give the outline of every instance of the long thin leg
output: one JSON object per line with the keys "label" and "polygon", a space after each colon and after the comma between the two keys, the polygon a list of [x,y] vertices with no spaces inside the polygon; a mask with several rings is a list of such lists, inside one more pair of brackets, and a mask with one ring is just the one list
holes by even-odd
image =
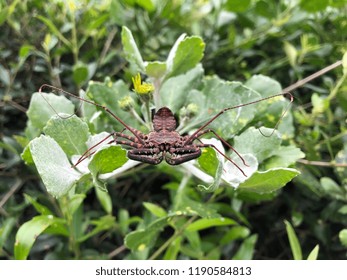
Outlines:
{"label": "long thin leg", "polygon": [[[44,88],[48,88],[54,91],[57,91],[72,97],[76,99],[80,100],[98,107],[104,110],[105,111],[114,118],[120,123],[138,139],[140,143],[145,144],[138,130],[129,126],[122,120],[112,112],[109,108],[105,106],[92,101],[74,95],[64,90],[51,85],[45,84],[43,84],[39,89],[40,94],[42,92]],[[44,99],[56,114],[59,115],[56,111],[44,96],[42,95]]]}
{"label": "long thin leg", "polygon": [[[142,144],[138,143],[136,138],[132,136],[117,132],[114,132],[109,135],[91,147],[85,152],[84,152],[78,160],[73,166],[75,167],[87,158],[94,154],[96,151],[91,152],[91,151],[102,143],[104,142],[112,136],[113,136],[114,139],[106,143],[109,144],[113,143],[130,146],[134,148],[138,148],[142,147]],[[119,140],[116,140],[116,136],[127,139],[130,141]]]}
{"label": "long thin leg", "polygon": [[242,161],[245,166],[249,167],[243,158],[228,142],[220,136],[212,129],[205,129],[207,130],[203,130],[198,133],[197,132],[196,138],[197,138],[203,135],[203,134],[212,133],[223,143],[230,149],[237,154],[237,155]]}
{"label": "long thin leg", "polygon": [[247,177],[247,176],[241,168],[230,158],[221,152],[215,145],[211,144],[197,144],[196,146],[201,148],[206,147],[211,147],[213,148],[220,154],[229,161],[246,177]]}

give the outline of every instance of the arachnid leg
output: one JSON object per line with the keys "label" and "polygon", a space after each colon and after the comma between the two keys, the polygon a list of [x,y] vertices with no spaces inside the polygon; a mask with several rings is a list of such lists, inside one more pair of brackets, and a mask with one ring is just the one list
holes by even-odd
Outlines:
{"label": "arachnid leg", "polygon": [[194,140],[203,135],[203,134],[212,133],[224,144],[230,149],[237,154],[237,155],[242,161],[245,166],[249,167],[243,158],[229,143],[215,132],[214,130],[210,129],[206,129],[201,131],[196,135],[196,136]]}
{"label": "arachnid leg", "polygon": [[155,148],[140,148],[142,149],[137,149],[129,150],[127,154],[128,158],[134,160],[155,165],[160,163],[163,159],[163,157],[162,153],[159,152],[159,149]]}
{"label": "arachnid leg", "polygon": [[196,146],[200,147],[201,148],[205,147],[209,147],[213,148],[226,159],[232,163],[246,178],[247,176],[244,172],[232,159],[221,152],[215,145],[211,144],[197,144]]}
{"label": "arachnid leg", "polygon": [[[169,151],[171,152],[167,154],[166,155],[165,159],[168,164],[173,165],[178,165],[185,162],[198,158],[201,154],[201,149],[193,146],[189,146],[185,148],[173,148]],[[171,157],[166,156],[171,154]]]}

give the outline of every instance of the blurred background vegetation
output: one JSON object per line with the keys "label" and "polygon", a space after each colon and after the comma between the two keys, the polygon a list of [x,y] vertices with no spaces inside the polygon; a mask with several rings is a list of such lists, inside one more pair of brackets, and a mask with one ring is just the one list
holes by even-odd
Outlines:
{"label": "blurred background vegetation", "polygon": [[[114,0],[92,1],[55,0],[47,2],[34,0],[10,1],[0,0],[0,254],[0,258],[12,259],[16,232],[21,225],[36,215],[38,206],[31,198],[52,209],[57,206],[53,198],[47,195],[35,170],[25,165],[20,156],[25,145],[17,135],[22,135],[26,125],[26,112],[31,96],[42,84],[47,83],[76,93],[91,80],[102,81],[108,76],[113,80],[123,79],[130,85],[134,71],[124,58],[121,42],[121,26],[127,26],[132,32],[145,60],[164,60],[175,41],[183,33],[201,36],[206,44],[205,55],[202,62],[206,75],[215,74],[226,80],[243,82],[255,74],[270,76],[285,87],[339,60],[346,51],[347,5],[344,0],[288,1],[236,0],[191,1],[173,0]],[[347,85],[341,67],[293,92],[295,99],[292,109],[296,129],[294,142],[306,154],[306,158],[296,163],[302,174],[280,191],[262,200],[233,202],[233,216],[243,221],[251,233],[214,227],[202,233],[201,240],[207,253],[200,258],[292,259],[292,254],[283,220],[289,220],[294,227],[305,259],[318,243],[320,259],[346,259],[347,232],[347,134],[346,123],[347,101]],[[115,227],[88,240],[80,248],[82,252],[77,257],[58,235],[40,235],[31,252],[31,259],[56,258],[128,258],[128,252],[122,243],[125,234],[136,219],[149,219],[149,212],[142,207],[145,200],[170,208],[168,193],[170,176],[145,168],[130,176],[121,178],[108,188],[114,205],[113,214],[118,218]],[[95,200],[95,195],[90,194],[84,202],[84,215],[97,218],[102,210]],[[219,245],[219,232],[228,231],[233,245]],[[176,257],[181,258],[198,258],[187,248]],[[233,191],[226,191],[225,200],[234,200]],[[171,235],[170,229],[161,234],[163,242]],[[191,243],[197,237],[189,236]],[[214,246],[221,250],[213,252]]]}

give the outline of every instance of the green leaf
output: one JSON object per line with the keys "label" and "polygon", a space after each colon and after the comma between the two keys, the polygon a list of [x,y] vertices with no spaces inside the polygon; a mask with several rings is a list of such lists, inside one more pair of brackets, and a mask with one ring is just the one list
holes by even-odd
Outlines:
{"label": "green leaf", "polygon": [[24,45],[22,46],[21,47],[19,53],[20,58],[24,61],[30,54],[30,52],[34,50],[35,49],[34,46],[30,45]]}
{"label": "green leaf", "polygon": [[112,200],[108,192],[106,192],[99,188],[95,188],[95,191],[98,199],[101,205],[107,214],[111,215],[112,213]]}
{"label": "green leaf", "polygon": [[129,228],[129,214],[128,210],[124,209],[120,209],[118,212],[118,222],[122,235],[124,235],[128,232]]}
{"label": "green leaf", "polygon": [[198,158],[198,162],[201,169],[208,174],[212,176],[215,176],[217,172],[217,170],[220,164],[220,162],[217,156],[216,155],[217,152],[211,147],[209,147],[204,149],[203,148],[201,156]]}
{"label": "green leaf", "polygon": [[54,94],[40,93],[33,93],[27,113],[29,120],[33,126],[41,131],[44,127],[49,119],[54,115],[58,113],[65,113],[71,116],[74,112],[74,105],[68,99],[63,96],[58,96]]}
{"label": "green leaf", "polygon": [[173,240],[170,244],[165,252],[163,259],[164,260],[177,260],[178,254],[180,252],[181,244],[183,238],[180,236],[179,236]]}
{"label": "green leaf", "polygon": [[66,204],[67,208],[65,211],[69,213],[69,215],[73,215],[78,209],[81,205],[86,197],[86,195],[84,194],[74,194],[69,197],[67,205]]}
{"label": "green leaf", "polygon": [[[114,83],[109,81],[105,81],[105,83],[94,82],[90,83],[87,90],[87,97],[95,102],[108,108],[119,118],[125,121],[127,125],[129,125],[135,128],[140,129],[141,127],[140,123],[134,118],[132,114],[121,109],[117,100],[120,100],[125,97],[131,96],[135,101],[137,97],[134,92],[129,91],[129,86],[120,80]],[[121,130],[125,127],[118,122],[115,118],[100,108],[96,109],[101,112],[100,116],[97,116],[98,118],[108,122],[107,124],[102,124],[102,131],[105,131],[105,127],[106,127],[112,124],[112,129],[116,130]],[[94,109],[95,107],[88,104],[84,104],[84,110]],[[94,113],[91,118],[95,118]],[[135,106],[135,110],[137,109]]]}
{"label": "green leaf", "polygon": [[31,204],[32,204],[35,209],[39,214],[44,215],[52,215],[53,213],[45,206],[37,202],[36,199],[33,198],[27,194],[24,194],[25,199]]}
{"label": "green leaf", "polygon": [[[198,91],[192,91],[188,94],[187,103],[194,103],[199,105],[199,112],[183,130],[185,132],[202,124],[211,119],[218,113],[226,108],[237,106],[260,99],[260,94],[238,82],[226,82],[221,80],[217,77],[206,77],[203,82],[203,88],[202,90],[204,97],[200,96]],[[257,111],[257,107],[252,104],[252,105],[236,108],[228,111],[222,114],[209,125],[209,128],[213,129],[215,132],[226,139],[234,137],[236,133],[243,129],[248,123],[252,121]]]}
{"label": "green leaf", "polygon": [[155,9],[155,5],[153,1],[151,0],[136,0],[136,3],[140,6],[147,10],[149,12],[153,12]]}
{"label": "green leaf", "polygon": [[243,239],[249,236],[250,232],[250,231],[247,227],[241,226],[234,226],[224,235],[220,241],[221,246],[222,245],[226,245],[230,243],[235,240],[239,239]]}
{"label": "green leaf", "polygon": [[[261,97],[269,97],[273,95],[281,93],[282,89],[280,83],[273,79],[269,77],[262,75],[253,75],[244,85],[252,89],[261,94]],[[263,101],[266,103],[270,101],[271,103],[271,99],[268,101]],[[263,104],[265,103],[261,103],[259,104]]]}
{"label": "green leaf", "polygon": [[347,229],[344,229],[339,232],[339,236],[340,242],[341,242],[343,246],[347,247]]}
{"label": "green leaf", "polygon": [[254,234],[246,239],[241,245],[239,249],[233,257],[232,259],[235,260],[251,260],[253,256],[254,252],[255,245],[257,241],[258,237],[258,236]]}
{"label": "green leaf", "polygon": [[196,221],[190,224],[186,229],[188,231],[197,231],[209,228],[211,227],[222,226],[234,225],[238,223],[236,221],[229,218],[219,217],[221,218],[215,218],[209,219],[203,218]]}
{"label": "green leaf", "polygon": [[44,231],[55,223],[61,223],[64,221],[51,215],[40,215],[42,216],[37,216],[22,225],[19,229],[16,235],[16,240],[14,248],[14,253],[15,259],[20,260],[26,259],[37,237]]}
{"label": "green leaf", "polygon": [[1,64],[0,66],[0,81],[2,81],[2,82],[5,86],[9,86],[11,82],[10,72],[4,67]]}
{"label": "green leaf", "polygon": [[64,36],[58,29],[50,19],[46,17],[39,15],[36,17],[43,22],[50,30],[53,34],[59,38],[65,45],[71,49],[72,49],[72,45],[69,40],[64,37]]}
{"label": "green leaf", "polygon": [[79,64],[75,64],[73,68],[73,79],[76,84],[80,86],[85,83],[88,79],[89,75],[89,71],[87,66],[81,63],[77,63]]}
{"label": "green leaf", "polygon": [[300,4],[301,9],[311,13],[314,13],[325,10],[329,4],[329,0],[319,0],[311,1],[301,0],[299,6]]}
{"label": "green leaf", "polygon": [[345,52],[343,56],[342,61],[343,71],[344,75],[347,75],[347,52]]}
{"label": "green leaf", "polygon": [[228,11],[236,12],[240,12],[241,13],[246,11],[250,5],[251,4],[251,0],[227,0],[225,6]]}
{"label": "green leaf", "polygon": [[134,231],[125,236],[125,246],[133,251],[139,251],[139,252],[150,249],[155,243],[157,234],[166,226],[175,214],[166,217],[160,218],[151,223],[146,229],[142,229]]}
{"label": "green leaf", "polygon": [[319,245],[316,245],[312,251],[310,253],[307,259],[308,260],[317,260],[319,251]]}
{"label": "green leaf", "polygon": [[205,43],[203,41],[201,37],[195,36],[185,38],[185,33],[178,38],[170,52],[167,61],[167,77],[176,76],[182,74],[195,67],[200,61],[203,57],[205,47]]}
{"label": "green leaf", "polygon": [[[238,155],[234,154],[231,157],[232,162],[225,160],[225,163],[223,169],[222,179],[227,183],[233,187],[236,188],[242,183],[251,177],[258,169],[258,162],[256,158],[251,154],[243,154],[241,159]],[[242,159],[245,161],[243,163]]]}
{"label": "green leaf", "polygon": [[296,260],[302,260],[302,253],[300,244],[293,228],[289,222],[285,220],[284,222],[286,226],[286,229],[292,252],[295,261]]}
{"label": "green leaf", "polygon": [[263,137],[266,135],[270,135],[273,131],[272,129],[261,127],[260,130],[265,135],[261,134],[259,130],[253,127],[251,127],[240,135],[235,137],[233,146],[236,151],[241,154],[245,154],[249,153],[255,156],[259,163],[270,157],[276,153],[279,148],[281,143],[281,139],[279,135],[276,131],[271,137]]}
{"label": "green leaf", "polygon": [[182,194],[181,196],[177,195],[175,198],[175,204],[174,209],[173,211],[178,214],[191,215],[197,215],[203,218],[216,218],[220,217],[216,210],[206,203],[202,203],[191,199],[186,195],[188,194]]}
{"label": "green leaf", "polygon": [[254,173],[253,176],[239,186],[239,189],[249,191],[256,192],[261,194],[275,191],[283,187],[295,177],[299,175],[300,173],[298,170],[290,168],[273,168],[263,172],[259,171]]}
{"label": "green leaf", "polygon": [[94,226],[94,227],[91,231],[84,235],[79,238],[78,237],[78,242],[82,243],[83,242],[93,236],[101,232],[109,230],[115,227],[116,223],[115,221],[115,217],[114,217],[110,215],[108,215],[101,217],[97,220],[93,220],[90,224],[90,226]]}
{"label": "green leaf", "polygon": [[253,174],[252,177],[247,180],[238,187],[238,190],[256,192],[261,194],[275,191],[283,187],[295,177],[301,173],[295,169],[287,168],[273,168],[263,172],[258,171]]}
{"label": "green leaf", "polygon": [[66,155],[59,145],[50,137],[41,135],[40,137],[31,141],[29,145],[33,160],[40,175],[49,193],[57,198],[66,194],[83,175],[72,168]]}
{"label": "green leaf", "polygon": [[320,180],[321,185],[326,194],[331,197],[335,199],[339,199],[340,200],[345,201],[345,192],[335,181],[328,177],[322,177]]}
{"label": "green leaf", "polygon": [[153,62],[147,62],[145,69],[145,73],[150,77],[158,79],[160,79],[165,75],[167,67],[165,62],[155,61]]}
{"label": "green leaf", "polygon": [[92,174],[96,176],[102,174],[109,173],[120,167],[124,165],[124,163],[128,161],[128,159],[126,156],[126,150],[122,149],[122,147],[118,145],[108,145],[103,147],[95,153],[90,162],[88,167]]}
{"label": "green leaf", "polygon": [[297,62],[298,52],[295,47],[291,44],[289,42],[285,41],[284,44],[284,50],[289,61],[289,63],[293,68],[296,67]]}
{"label": "green leaf", "polygon": [[203,75],[203,68],[199,63],[197,66],[184,74],[167,79],[162,85],[160,90],[161,102],[171,109],[174,113],[178,113],[179,110],[187,103],[186,101],[187,97],[187,93],[198,87],[201,83]]}
{"label": "green leaf", "polygon": [[118,25],[119,26],[126,24],[126,9],[121,1],[116,0],[112,0],[110,4],[109,13],[110,18],[112,23],[114,23]]}
{"label": "green leaf", "polygon": [[345,205],[341,207],[338,211],[338,213],[343,214],[341,215],[346,215],[347,213],[347,205]]}
{"label": "green leaf", "polygon": [[313,107],[312,113],[315,114],[321,114],[325,112],[329,107],[329,101],[327,98],[321,97],[317,94],[315,93],[313,94],[312,95],[311,100]]}
{"label": "green leaf", "polygon": [[8,217],[5,219],[6,218],[2,218],[2,222],[0,226],[0,255],[3,256],[5,252],[3,251],[4,247],[4,244],[10,240],[11,240],[13,231],[17,226],[17,222],[18,224],[17,218],[13,217]]}
{"label": "green leaf", "polygon": [[43,130],[46,135],[52,137],[60,146],[68,156],[77,155],[83,155],[87,148],[86,143],[90,135],[88,125],[75,115],[71,116],[63,114],[60,114],[60,116],[55,115],[49,120]]}
{"label": "green leaf", "polygon": [[144,202],[143,204],[146,209],[150,212],[157,217],[161,218],[167,216],[167,212],[161,207],[155,204],[147,202]]}
{"label": "green leaf", "polygon": [[34,163],[30,150],[29,145],[25,147],[22,154],[21,155],[22,159],[24,160],[25,164],[30,165],[34,164]]}
{"label": "green leaf", "polygon": [[139,72],[145,72],[145,68],[143,60],[135,41],[131,32],[127,27],[123,26],[121,35],[122,41],[123,46],[126,59],[132,64],[137,67]]}
{"label": "green leaf", "polygon": [[268,169],[278,167],[286,167],[290,165],[295,163],[297,160],[305,157],[305,154],[298,148],[294,146],[281,146],[274,154],[271,158],[267,160],[265,165],[267,170]]}

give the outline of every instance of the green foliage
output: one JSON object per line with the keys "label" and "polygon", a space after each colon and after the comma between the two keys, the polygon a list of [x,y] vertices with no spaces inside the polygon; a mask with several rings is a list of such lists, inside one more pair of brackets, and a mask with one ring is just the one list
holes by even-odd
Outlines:
{"label": "green foliage", "polygon": [[[32,259],[249,259],[276,258],[289,259],[346,258],[346,174],[347,153],[345,121],[347,108],[346,87],[346,54],[343,59],[343,68],[326,74],[293,94],[296,102],[290,107],[285,97],[274,98],[227,111],[208,125],[231,145],[235,151],[227,147],[212,133],[203,136],[201,141],[212,145],[233,161],[235,165],[213,148],[204,148],[200,158],[175,167],[163,163],[157,166],[149,166],[126,159],[126,146],[111,144],[113,131],[121,132],[125,126],[104,110],[59,91],[44,87],[45,93],[34,93],[42,84],[49,83],[107,108],[128,125],[148,134],[152,128],[150,111],[167,105],[177,117],[179,134],[191,134],[223,109],[255,101],[279,93],[282,88],[339,60],[346,51],[344,2],[318,1],[313,5],[307,1],[192,1],[99,1],[73,1],[63,2],[13,1],[9,4],[0,2],[0,125],[1,129],[0,156],[0,252],[1,258]],[[138,94],[132,90],[131,80],[139,71],[146,82],[155,85],[152,94]],[[27,123],[21,111],[26,108]]]}

